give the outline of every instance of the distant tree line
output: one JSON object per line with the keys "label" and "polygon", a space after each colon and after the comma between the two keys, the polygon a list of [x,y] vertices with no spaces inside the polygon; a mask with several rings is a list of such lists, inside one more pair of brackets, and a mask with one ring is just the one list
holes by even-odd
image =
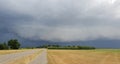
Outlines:
{"label": "distant tree line", "polygon": [[3,42],[5,43],[0,43],[0,50],[1,50],[14,49],[19,49],[20,48],[20,44],[17,39],[13,39],[9,40],[7,43]]}
{"label": "distant tree line", "polygon": [[82,46],[70,45],[66,46],[54,45],[43,45],[36,48],[42,48],[55,49],[70,49],[74,50],[85,49],[87,50],[92,49],[97,49],[95,47],[89,46]]}

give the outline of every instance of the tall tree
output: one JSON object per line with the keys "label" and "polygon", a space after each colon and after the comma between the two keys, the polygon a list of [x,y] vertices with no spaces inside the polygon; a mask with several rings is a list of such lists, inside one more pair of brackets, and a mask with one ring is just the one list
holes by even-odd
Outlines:
{"label": "tall tree", "polygon": [[12,49],[19,49],[20,48],[20,44],[17,39],[12,39],[8,41],[8,46]]}

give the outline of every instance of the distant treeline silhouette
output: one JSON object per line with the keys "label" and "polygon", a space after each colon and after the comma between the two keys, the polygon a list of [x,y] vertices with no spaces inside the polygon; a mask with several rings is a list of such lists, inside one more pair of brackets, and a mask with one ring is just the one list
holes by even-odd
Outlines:
{"label": "distant treeline silhouette", "polygon": [[55,49],[70,49],[74,50],[85,49],[87,50],[92,49],[97,49],[95,47],[89,46],[80,46],[72,45],[66,46],[54,45],[43,45],[36,48],[42,48]]}

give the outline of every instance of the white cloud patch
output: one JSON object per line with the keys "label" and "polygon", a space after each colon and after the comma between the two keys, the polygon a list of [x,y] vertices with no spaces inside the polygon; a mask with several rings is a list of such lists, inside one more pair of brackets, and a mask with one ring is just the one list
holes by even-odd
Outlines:
{"label": "white cloud patch", "polygon": [[[5,13],[7,13],[6,12],[18,14],[28,16],[30,16],[26,18],[31,20],[27,20],[21,19],[15,21],[14,18],[10,20],[7,20],[14,23],[14,27],[13,25],[12,28],[13,32],[24,38],[26,38],[36,40],[41,40],[60,41],[77,41],[92,40],[101,38],[114,39],[120,39],[120,30],[119,26],[120,22],[120,1],[118,0],[1,0],[0,3],[0,13],[1,11]],[[22,16],[16,15],[17,19],[18,18]],[[11,16],[13,15],[11,14],[10,14]]]}

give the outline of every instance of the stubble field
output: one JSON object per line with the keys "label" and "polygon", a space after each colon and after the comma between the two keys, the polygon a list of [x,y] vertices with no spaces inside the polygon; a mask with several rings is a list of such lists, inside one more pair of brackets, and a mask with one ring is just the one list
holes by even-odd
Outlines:
{"label": "stubble field", "polygon": [[25,50],[0,50],[0,55],[9,54],[13,53],[17,53],[27,51]]}
{"label": "stubble field", "polygon": [[110,50],[48,50],[48,64],[120,64],[120,50],[115,50],[117,49],[113,50],[108,49]]}

